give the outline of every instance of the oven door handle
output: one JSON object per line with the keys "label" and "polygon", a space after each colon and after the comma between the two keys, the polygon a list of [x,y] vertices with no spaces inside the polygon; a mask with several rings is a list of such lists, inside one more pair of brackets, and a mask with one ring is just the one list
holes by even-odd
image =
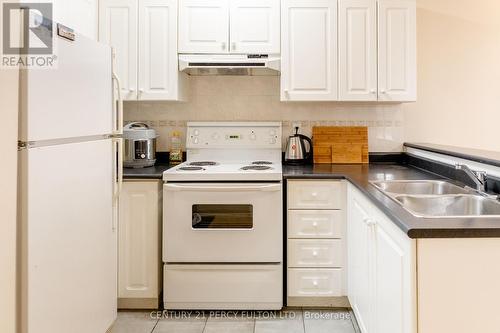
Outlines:
{"label": "oven door handle", "polygon": [[281,190],[281,184],[250,185],[212,185],[214,184],[208,185],[170,184],[164,184],[165,188],[170,191],[179,191],[216,192],[230,192],[253,191],[264,191],[268,192]]}

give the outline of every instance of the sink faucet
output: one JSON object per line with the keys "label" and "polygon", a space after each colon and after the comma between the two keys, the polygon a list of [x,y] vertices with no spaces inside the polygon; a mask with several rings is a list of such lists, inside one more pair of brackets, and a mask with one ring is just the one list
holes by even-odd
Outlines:
{"label": "sink faucet", "polygon": [[466,165],[460,164],[456,164],[455,166],[456,170],[460,170],[464,171],[467,175],[475,184],[475,189],[479,191],[484,193],[486,189],[486,181],[487,173],[483,171],[474,171],[471,169]]}

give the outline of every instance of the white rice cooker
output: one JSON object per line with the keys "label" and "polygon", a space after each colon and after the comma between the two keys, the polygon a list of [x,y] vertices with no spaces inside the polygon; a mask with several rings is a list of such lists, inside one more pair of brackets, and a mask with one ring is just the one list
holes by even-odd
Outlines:
{"label": "white rice cooker", "polygon": [[124,146],[124,154],[123,159],[124,167],[129,168],[141,168],[153,166],[156,161],[156,140],[157,138],[156,131],[148,126],[147,124],[139,122],[134,122],[126,125],[123,130]]}

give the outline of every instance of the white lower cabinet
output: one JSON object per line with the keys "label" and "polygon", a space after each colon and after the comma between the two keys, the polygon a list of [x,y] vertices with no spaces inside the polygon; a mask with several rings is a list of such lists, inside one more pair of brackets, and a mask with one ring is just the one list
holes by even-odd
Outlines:
{"label": "white lower cabinet", "polygon": [[132,180],[124,182],[120,198],[120,207],[118,231],[119,236],[118,243],[118,308],[158,308],[162,283],[161,274],[161,215],[162,185],[160,180],[146,181]]}
{"label": "white lower cabinet", "polygon": [[347,225],[348,261],[347,273],[348,279],[348,297],[362,332],[367,333],[416,333],[416,248],[415,241],[409,238],[355,188],[349,184],[348,191],[348,221]]}
{"label": "white lower cabinet", "polygon": [[343,270],[340,268],[336,269],[288,269],[288,296],[293,297],[299,297],[324,296],[335,297],[342,296],[343,288]]}
{"label": "white lower cabinet", "polygon": [[287,305],[292,306],[328,306],[347,307],[345,268],[346,257],[345,244],[345,199],[346,195],[345,182],[330,180],[289,180],[287,184],[287,205],[288,209],[287,232]]}

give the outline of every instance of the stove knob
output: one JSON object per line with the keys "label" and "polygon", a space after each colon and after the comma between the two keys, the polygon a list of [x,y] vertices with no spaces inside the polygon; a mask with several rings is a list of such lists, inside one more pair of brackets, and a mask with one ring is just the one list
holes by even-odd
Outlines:
{"label": "stove knob", "polygon": [[199,131],[198,130],[194,130],[193,134],[195,135],[193,136],[198,136],[199,135]]}
{"label": "stove knob", "polygon": [[199,143],[199,139],[195,137],[194,139],[193,137],[193,142],[194,144],[198,144]]}

